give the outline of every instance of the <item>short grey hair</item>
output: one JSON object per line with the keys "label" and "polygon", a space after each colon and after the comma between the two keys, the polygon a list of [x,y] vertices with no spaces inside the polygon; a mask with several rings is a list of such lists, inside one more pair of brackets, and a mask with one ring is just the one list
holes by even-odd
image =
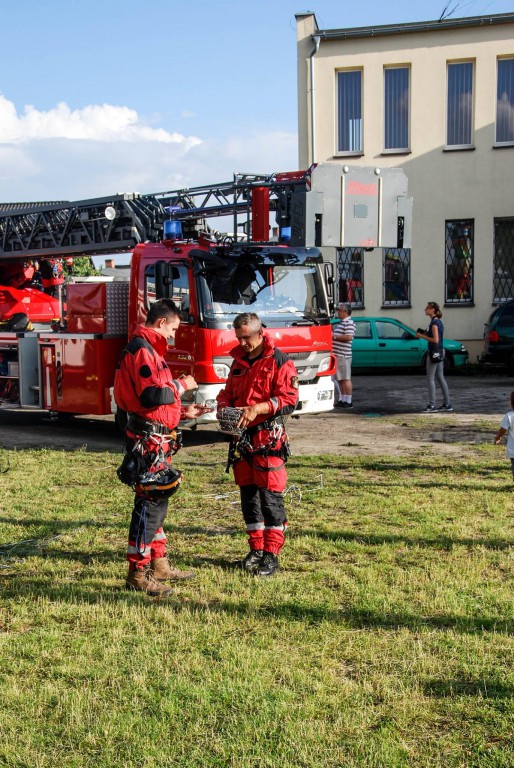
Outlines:
{"label": "short grey hair", "polygon": [[243,326],[249,326],[251,333],[258,333],[262,328],[262,324],[259,316],[255,313],[248,312],[244,312],[237,315],[233,322],[234,329],[239,329]]}
{"label": "short grey hair", "polygon": [[338,309],[343,309],[347,314],[351,315],[352,311],[352,309],[351,304],[342,302],[338,304]]}

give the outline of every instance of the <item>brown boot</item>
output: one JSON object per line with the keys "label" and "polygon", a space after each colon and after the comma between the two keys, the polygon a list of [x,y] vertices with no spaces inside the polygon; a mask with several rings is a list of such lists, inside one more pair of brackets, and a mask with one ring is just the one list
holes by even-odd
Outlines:
{"label": "brown boot", "polygon": [[195,577],[195,573],[192,571],[183,571],[173,568],[166,556],[161,558],[156,558],[150,562],[150,567],[153,573],[153,577],[158,581],[172,580],[176,581],[181,580],[188,580]]}
{"label": "brown boot", "polygon": [[165,597],[174,591],[170,587],[165,586],[155,579],[151,569],[141,569],[129,570],[126,582],[126,588],[143,592],[153,597]]}

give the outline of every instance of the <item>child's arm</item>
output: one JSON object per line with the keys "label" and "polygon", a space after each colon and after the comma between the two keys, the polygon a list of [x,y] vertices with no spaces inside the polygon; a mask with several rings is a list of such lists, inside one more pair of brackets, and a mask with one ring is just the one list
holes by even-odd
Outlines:
{"label": "child's arm", "polygon": [[495,444],[499,444],[503,436],[506,434],[507,430],[501,427],[500,427],[495,437],[494,442]]}

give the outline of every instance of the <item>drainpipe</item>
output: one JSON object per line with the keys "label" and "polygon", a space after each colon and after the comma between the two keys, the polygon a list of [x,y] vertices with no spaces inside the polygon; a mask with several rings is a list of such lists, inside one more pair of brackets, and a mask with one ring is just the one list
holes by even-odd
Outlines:
{"label": "drainpipe", "polygon": [[310,83],[311,87],[310,94],[311,130],[311,159],[310,166],[316,162],[315,155],[315,97],[314,74],[314,57],[317,53],[319,49],[321,39],[319,35],[314,35],[312,39],[315,47],[310,56]]}

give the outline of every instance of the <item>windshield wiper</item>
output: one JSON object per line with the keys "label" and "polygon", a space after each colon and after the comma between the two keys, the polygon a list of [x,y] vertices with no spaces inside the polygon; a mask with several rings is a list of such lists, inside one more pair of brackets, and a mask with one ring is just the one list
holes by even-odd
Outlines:
{"label": "windshield wiper", "polygon": [[[307,321],[308,324],[320,325],[320,323],[318,319],[313,316],[309,314],[305,313],[302,317],[303,317],[303,321]],[[291,324],[294,325],[303,325],[307,323],[300,321],[296,321]]]}

